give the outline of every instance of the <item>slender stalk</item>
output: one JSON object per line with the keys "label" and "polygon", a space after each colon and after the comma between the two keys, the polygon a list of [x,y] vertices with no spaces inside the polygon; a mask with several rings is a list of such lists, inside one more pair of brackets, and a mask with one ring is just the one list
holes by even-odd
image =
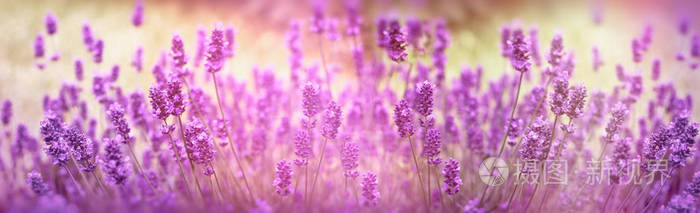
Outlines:
{"label": "slender stalk", "polygon": [[139,171],[148,184],[151,189],[154,193],[158,193],[157,192],[155,188],[151,183],[145,172],[141,166],[137,157],[134,152],[131,144],[127,144],[127,145],[132,156],[136,164]]}
{"label": "slender stalk", "polygon": [[70,177],[73,183],[76,187],[82,196],[83,194],[84,196],[84,191],[82,190],[82,186],[78,184],[78,183],[74,177],[72,173],[68,167],[64,165],[63,168],[66,170]]}
{"label": "slender stalk", "polygon": [[[524,75],[524,72],[520,72],[520,74],[517,91],[516,94],[514,103],[512,108],[510,118],[506,121],[509,123],[513,119],[515,111],[517,107],[520,92]],[[506,143],[507,135],[510,130],[510,125],[505,125],[507,126],[501,141],[500,148],[498,153],[497,158],[501,157],[505,147]],[[483,191],[480,198],[479,203],[482,203],[485,196],[490,186],[490,184],[486,184],[486,186]],[[496,161],[493,161],[488,169],[489,169],[489,173],[490,175],[493,171],[495,164]]]}
{"label": "slender stalk", "polygon": [[315,191],[315,185],[317,181],[318,176],[320,172],[320,170],[324,157],[326,146],[328,140],[325,136],[323,140],[321,154],[319,162],[317,166],[313,181],[312,182],[311,192],[309,201],[309,205],[311,201],[314,193]]}
{"label": "slender stalk", "polygon": [[304,197],[304,202],[307,202],[308,200],[308,165],[306,165],[305,168],[305,173],[304,178],[305,176]]}
{"label": "slender stalk", "polygon": [[[224,196],[224,192],[221,187],[220,184],[216,171],[214,171],[213,174],[215,181],[221,197],[223,198],[221,199],[225,199]],[[209,165],[209,166],[213,168],[213,167],[210,162]]]}
{"label": "slender stalk", "polygon": [[429,209],[429,205],[427,199],[426,201],[426,197],[423,184],[423,180],[416,156],[411,136],[408,136],[409,144],[411,149],[412,155],[416,168],[416,172],[419,178],[420,188],[421,193],[426,206],[426,211],[430,210]]}
{"label": "slender stalk", "polygon": [[609,195],[607,196],[603,206],[602,209],[605,210],[608,203],[610,199],[613,195],[615,192],[617,184],[614,184],[612,187],[611,191],[607,194]]}
{"label": "slender stalk", "polygon": [[[247,188],[250,201],[253,203],[255,202],[253,194],[246,177],[244,166],[239,158],[238,154],[233,145],[233,141],[228,131],[228,128],[224,128],[227,130],[225,132],[231,149],[237,164],[238,164],[240,170],[246,187]],[[216,77],[216,74],[212,72],[211,74],[214,82],[216,98],[217,98],[218,107],[220,112],[220,115],[224,121],[226,121],[225,114],[223,110],[221,99],[219,93],[218,85]],[[226,126],[225,122],[224,125]]]}
{"label": "slender stalk", "polygon": [[430,165],[428,165],[427,172],[428,172],[427,179],[428,189],[427,193],[428,199],[428,206],[431,207],[432,207],[432,201],[431,180],[431,172]]}
{"label": "slender stalk", "polygon": [[98,185],[100,189],[103,193],[107,194],[106,188],[103,184],[100,178],[99,179],[95,172],[96,171],[92,171],[91,173],[95,179],[98,184]]}
{"label": "slender stalk", "polygon": [[[183,177],[186,189],[188,194],[191,194],[190,190],[189,192],[189,187],[187,177],[185,172],[179,155],[180,155],[180,151],[179,150],[174,142],[172,135],[169,132],[168,135],[170,140],[171,146],[175,152],[176,154],[176,161],[178,165],[182,177]],[[168,126],[167,121],[165,120],[163,120],[165,126]]]}
{"label": "slender stalk", "polygon": [[436,169],[435,173],[436,177],[435,178],[436,184],[438,188],[437,188],[440,193],[440,201],[442,206],[444,207],[446,205],[444,205],[442,189],[439,179],[439,174],[437,170],[437,167],[434,167],[435,171]]}

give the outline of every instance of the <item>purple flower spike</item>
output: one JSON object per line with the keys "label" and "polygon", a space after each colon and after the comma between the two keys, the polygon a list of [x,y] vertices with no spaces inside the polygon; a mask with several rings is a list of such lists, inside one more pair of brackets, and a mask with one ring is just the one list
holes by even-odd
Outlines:
{"label": "purple flower spike", "polygon": [[431,162],[431,160],[439,155],[442,142],[442,135],[439,129],[430,129],[426,132],[425,139],[425,144],[424,142],[423,147],[422,156],[423,156],[429,159],[429,164],[431,164],[435,162]]}
{"label": "purple flower spike", "polygon": [[691,41],[690,54],[691,56],[696,58],[700,57],[700,35],[696,34],[695,33],[692,37]]}
{"label": "purple flower spike", "polygon": [[585,105],[585,99],[587,95],[586,92],[586,87],[582,85],[576,85],[569,88],[568,95],[569,100],[568,101],[566,112],[567,116],[572,119],[580,117],[583,113],[583,108]]}
{"label": "purple flower spike", "polygon": [[323,116],[323,125],[321,128],[321,134],[328,139],[332,140],[336,138],[338,133],[338,129],[341,124],[342,117],[343,115],[340,106],[333,101],[328,104],[327,110]]}
{"label": "purple flower spike", "polygon": [[29,187],[36,195],[41,196],[46,195],[50,190],[49,185],[45,183],[42,177],[41,173],[40,173],[35,170],[33,171],[28,173],[27,176],[26,182]]}
{"label": "purple flower spike", "polygon": [[213,142],[211,135],[207,133],[206,127],[196,119],[186,124],[185,131],[185,136],[187,143],[192,145],[191,149],[192,153],[191,157],[194,162],[201,165],[205,167],[204,173],[202,174],[208,175],[212,175],[213,171],[210,167],[214,157],[215,152]]}
{"label": "purple flower spike", "polygon": [[564,52],[563,41],[561,33],[557,32],[554,36],[551,42],[551,45],[549,53],[547,59],[552,68],[557,68],[560,64],[562,61],[562,59],[565,54]]}
{"label": "purple flower spike", "polygon": [[139,27],[143,24],[144,12],[144,4],[143,0],[136,0],[135,7],[132,16],[132,23],[135,27]]}
{"label": "purple flower spike", "polygon": [[174,79],[167,83],[167,98],[170,102],[171,108],[172,106],[170,113],[174,116],[179,116],[183,113],[185,112],[186,103],[185,102],[184,96],[182,90],[182,86],[180,81],[176,79]]}
{"label": "purple flower spike", "polygon": [[225,63],[226,50],[227,42],[224,34],[223,27],[221,23],[216,23],[210,37],[207,49],[207,54],[206,56],[207,62],[205,65],[207,72],[214,73],[220,71],[223,67]]}
{"label": "purple flower spike", "polygon": [[5,100],[2,105],[2,108],[0,112],[0,119],[2,122],[3,126],[5,126],[9,125],[10,122],[13,114],[12,106],[12,102],[9,100]]}
{"label": "purple flower spike", "polygon": [[521,72],[525,72],[529,71],[531,66],[529,45],[527,40],[521,28],[516,28],[513,32],[512,39],[508,42],[512,49],[511,63],[514,69]]}
{"label": "purple flower spike", "polygon": [[128,179],[129,171],[130,166],[128,165],[128,161],[123,154],[121,150],[120,142],[118,141],[107,138],[103,138],[104,150],[104,154],[100,161],[102,166],[102,170],[104,173],[106,178],[106,182],[113,185],[125,185]]}
{"label": "purple flower spike", "polygon": [[154,84],[149,90],[149,97],[151,101],[152,112],[154,116],[161,120],[165,120],[170,115],[172,110],[172,104],[168,101],[167,96],[167,91],[163,89],[158,85]]}
{"label": "purple flower spike", "polygon": [[308,164],[308,159],[312,157],[313,156],[313,152],[311,144],[311,136],[309,132],[305,130],[299,130],[294,137],[295,154],[302,159],[295,160],[295,164],[299,166],[303,166]]}
{"label": "purple flower spike", "polygon": [[360,174],[356,171],[353,171],[358,167],[359,153],[359,144],[352,142],[347,142],[343,147],[341,154],[342,154],[341,161],[342,166],[345,171],[344,176],[351,178],[355,178]]}
{"label": "purple flower spike", "polygon": [[416,84],[416,96],[414,100],[414,107],[417,113],[422,116],[426,117],[432,114],[433,110],[433,96],[435,88],[435,85],[427,81]]}
{"label": "purple flower spike", "polygon": [[[544,155],[544,149],[547,145],[552,133],[551,125],[547,121],[540,117],[535,120],[526,131],[519,152],[522,160],[543,160],[547,157]],[[524,174],[531,171],[523,171]]]}
{"label": "purple flower spike", "polygon": [[321,111],[321,101],[320,90],[318,86],[310,82],[307,82],[303,89],[302,94],[303,112],[305,116],[310,118],[314,116]]}
{"label": "purple flower spike", "polygon": [[536,66],[541,66],[541,58],[539,45],[538,34],[538,29],[535,27],[531,27],[529,33],[529,46],[531,53],[532,59]]}
{"label": "purple flower spike", "polygon": [[100,39],[95,42],[96,43],[92,46],[93,56],[93,61],[98,64],[102,62],[103,51],[104,45],[102,40]]}
{"label": "purple flower spike", "polygon": [[636,38],[632,40],[632,45],[633,61],[636,63],[640,63],[642,60],[643,47],[641,42],[637,39]]}
{"label": "purple flower spike", "polygon": [[106,114],[108,119],[111,123],[113,127],[115,132],[120,138],[120,142],[127,144],[133,141],[133,137],[129,135],[131,130],[126,120],[124,112],[125,112],[124,108],[118,103],[114,103],[110,105],[110,106]]}
{"label": "purple flower spike", "polygon": [[406,41],[405,34],[402,29],[398,20],[392,20],[389,24],[388,28],[383,31],[383,37],[385,40],[383,43],[388,46],[386,47],[387,55],[394,61],[397,62],[402,62],[407,58],[406,47],[407,46]]}
{"label": "purple flower spike", "polygon": [[652,63],[652,79],[657,82],[660,76],[661,68],[661,64],[660,60],[661,59],[655,58]]}
{"label": "purple flower spike", "polygon": [[593,50],[593,67],[594,71],[598,71],[603,64],[604,66],[604,62],[598,48],[598,46],[594,46],[592,52]]}
{"label": "purple flower spike", "polygon": [[610,143],[614,142],[620,131],[624,122],[627,118],[628,112],[628,107],[622,103],[617,103],[613,108],[611,113],[611,117],[605,129],[607,134],[604,137],[604,141]]}
{"label": "purple flower spike", "polygon": [[367,173],[363,175],[361,184],[363,200],[363,205],[370,207],[376,206],[378,203],[378,199],[380,198],[380,194],[377,188],[378,184],[378,180],[376,174],[375,174],[371,172],[367,172]]}
{"label": "purple flower spike", "polygon": [[136,72],[141,72],[143,68],[143,48],[142,46],[138,46],[134,54],[131,62],[131,66],[132,66],[138,71]]}
{"label": "purple flower spike", "polygon": [[82,26],[82,30],[83,42],[87,48],[89,52],[91,52],[93,48],[94,39],[90,26],[88,22],[84,22]]}
{"label": "purple flower spike", "polygon": [[452,158],[450,158],[445,164],[442,173],[444,177],[444,191],[449,195],[454,195],[460,192],[460,188],[463,184],[461,178],[459,177],[460,171],[460,166],[458,161]]}
{"label": "purple flower spike", "polygon": [[53,164],[60,167],[65,165],[70,159],[69,152],[69,148],[66,142],[63,138],[65,131],[65,125],[59,116],[51,112],[46,112],[45,119],[40,122],[40,132],[43,139],[46,145],[44,148],[45,153],[50,159]]}
{"label": "purple flower spike", "polygon": [[291,191],[289,187],[291,184],[291,179],[294,174],[291,167],[291,163],[285,160],[282,160],[276,164],[275,171],[277,175],[273,183],[276,188],[275,192],[282,196],[290,195]]}
{"label": "purple flower spike", "polygon": [[74,65],[75,67],[75,74],[76,78],[78,81],[82,81],[84,77],[84,69],[82,60],[78,59],[75,59]]}
{"label": "purple flower spike", "polygon": [[36,38],[34,44],[34,54],[35,58],[40,58],[44,57],[45,53],[44,50],[44,42],[43,37],[40,33]]}
{"label": "purple flower spike", "polygon": [[406,99],[402,99],[394,108],[394,121],[398,129],[399,136],[403,138],[413,136],[414,132],[413,116],[412,111]]}
{"label": "purple flower spike", "polygon": [[47,32],[50,36],[54,35],[57,31],[57,20],[54,14],[49,12],[46,16],[45,19],[45,23],[47,31]]}
{"label": "purple flower spike", "polygon": [[567,104],[569,91],[568,84],[568,80],[562,77],[558,77],[553,80],[553,91],[551,95],[550,103],[551,111],[556,115],[563,115],[567,110]]}
{"label": "purple flower spike", "polygon": [[[172,43],[170,57],[171,57],[173,62],[173,66],[179,69],[181,69],[187,64],[188,58],[184,49],[184,45],[182,40],[179,34],[175,33],[173,34]],[[182,76],[177,76],[180,77]]]}
{"label": "purple flower spike", "polygon": [[66,130],[65,136],[64,136],[67,143],[72,149],[72,154],[75,160],[79,164],[79,168],[84,172],[91,172],[95,170],[97,166],[95,163],[94,158],[95,153],[93,149],[94,147],[91,140],[89,139],[81,129],[76,126],[73,126]]}

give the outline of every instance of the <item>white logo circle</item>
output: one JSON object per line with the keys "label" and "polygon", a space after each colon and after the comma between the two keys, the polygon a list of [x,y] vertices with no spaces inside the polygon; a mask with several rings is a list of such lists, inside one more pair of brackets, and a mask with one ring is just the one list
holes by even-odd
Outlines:
{"label": "white logo circle", "polygon": [[479,169],[479,175],[482,182],[486,184],[491,186],[495,186],[502,185],[508,177],[509,173],[508,172],[508,167],[506,163],[503,159],[494,157],[490,157],[481,162]]}

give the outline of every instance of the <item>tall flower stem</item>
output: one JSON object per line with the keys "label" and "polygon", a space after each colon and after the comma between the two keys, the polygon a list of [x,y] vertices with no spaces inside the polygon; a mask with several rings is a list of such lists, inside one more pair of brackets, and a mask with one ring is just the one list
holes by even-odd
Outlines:
{"label": "tall flower stem", "polygon": [[68,167],[64,165],[63,168],[66,170],[70,177],[73,183],[76,187],[82,196],[83,194],[84,196],[84,191],[82,190],[82,186],[78,184],[78,183],[72,173]]}
{"label": "tall flower stem", "polygon": [[422,196],[426,206],[426,211],[429,210],[429,205],[427,200],[426,197],[424,189],[423,180],[416,156],[415,150],[413,144],[411,136],[408,136],[409,144],[411,149],[412,155],[416,169],[416,172],[418,176],[420,185],[420,190],[422,194]]}
{"label": "tall flower stem", "polygon": [[[238,164],[240,170],[246,187],[247,188],[250,201],[253,203],[255,202],[253,194],[246,177],[244,166],[239,158],[238,154],[233,145],[233,141],[227,127],[225,123],[224,123],[226,131],[226,135],[231,149],[237,164]],[[211,74],[214,82],[216,96],[221,118],[225,121],[226,121],[225,114],[222,105],[218,87],[218,82],[216,78],[216,74],[212,72]]]}
{"label": "tall flower stem", "polygon": [[[186,189],[188,194],[192,194],[191,193],[189,190],[188,182],[187,177],[182,164],[180,156],[180,152],[175,143],[174,142],[172,135],[169,133],[168,134],[170,141],[171,146],[176,154],[175,153],[177,163],[182,177],[183,177]],[[165,126],[167,127],[168,125],[166,120],[163,120]]]}
{"label": "tall flower stem", "polygon": [[603,210],[605,210],[608,203],[610,199],[613,195],[615,192],[617,184],[613,185],[611,190],[608,194],[608,196],[606,196],[606,199],[603,206],[602,207]]}
{"label": "tall flower stem", "polygon": [[436,184],[438,188],[437,188],[440,193],[440,198],[441,206],[445,207],[444,206],[444,204],[442,188],[440,183],[439,176],[438,168],[436,167],[432,167],[435,169],[435,173],[436,177],[435,178]]}
{"label": "tall flower stem", "polygon": [[[220,185],[220,184],[216,171],[214,171],[213,174],[215,181],[221,197],[222,197],[223,200],[224,198],[224,193]],[[213,168],[212,164],[210,163],[209,162],[209,166]]]}
{"label": "tall flower stem", "polygon": [[127,144],[129,150],[137,166],[137,168],[141,174],[142,176],[146,181],[151,189],[154,193],[158,193],[157,192],[155,188],[151,183],[145,172],[141,166],[141,165],[133,150],[133,148],[131,144]]}
{"label": "tall flower stem", "polygon": [[[520,92],[524,75],[524,72],[520,72],[520,75],[514,103],[511,111],[510,118],[506,121],[509,123],[511,122],[514,116],[515,111],[517,107]],[[497,158],[501,157],[505,147],[508,133],[510,130],[510,125],[507,125],[506,131],[505,131],[501,141],[500,148],[498,153]],[[479,203],[482,203],[489,188],[490,184],[486,184],[486,186],[483,191],[480,198]],[[493,173],[494,166],[496,161],[493,161],[488,169],[489,169],[489,174]]]}
{"label": "tall flower stem", "polygon": [[93,176],[96,182],[97,182],[100,189],[103,193],[107,194],[106,188],[103,184],[100,178],[97,177],[99,176],[97,176],[95,171],[92,171],[91,173]]}
{"label": "tall flower stem", "polygon": [[312,198],[315,191],[315,185],[317,181],[318,176],[320,172],[320,170],[324,157],[326,146],[328,140],[325,136],[323,140],[321,154],[319,162],[317,166],[313,181],[312,181],[310,198],[307,204],[310,205],[311,199]]}

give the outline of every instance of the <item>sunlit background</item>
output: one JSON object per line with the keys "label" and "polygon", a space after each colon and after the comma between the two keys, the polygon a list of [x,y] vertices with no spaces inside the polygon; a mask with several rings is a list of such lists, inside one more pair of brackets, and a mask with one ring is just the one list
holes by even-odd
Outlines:
{"label": "sunlit background", "polygon": [[[131,24],[133,1],[116,1],[29,0],[25,1],[4,1],[0,14],[0,26],[4,32],[0,39],[0,81],[0,97],[11,99],[17,110],[16,117],[36,129],[42,110],[42,95],[57,93],[62,81],[73,79],[73,58],[87,60],[91,57],[82,44],[81,27],[86,20],[92,25],[94,35],[104,40],[105,46],[104,61],[99,68],[92,65],[86,65],[86,76],[97,69],[106,74],[113,64],[121,65],[122,76],[118,83],[127,91],[150,86],[153,80],[150,70],[162,51],[168,51],[172,32],[179,31],[190,53],[194,52],[197,26],[201,26],[211,29],[216,21],[233,25],[236,30],[236,56],[226,67],[226,71],[252,79],[250,72],[253,67],[270,67],[280,74],[288,74],[287,50],[284,37],[290,20],[309,21],[312,8],[308,1],[146,1],[144,25],[136,30]],[[691,36],[678,37],[679,20],[685,17],[696,20],[694,12],[700,10],[700,4],[693,1],[555,1],[430,1],[426,0],[398,1],[381,0],[363,3],[364,23],[373,24],[377,14],[394,14],[399,18],[416,17],[428,20],[445,17],[452,35],[452,43],[447,50],[447,79],[457,76],[463,65],[483,65],[486,79],[494,79],[503,73],[507,64],[500,54],[499,45],[500,37],[499,28],[517,19],[526,27],[535,26],[539,28],[541,51],[546,51],[553,35],[557,29],[563,34],[565,47],[575,51],[577,62],[572,82],[582,82],[590,87],[608,90],[615,81],[615,64],[622,64],[629,70],[638,69],[649,75],[651,68],[651,58],[662,58],[662,78],[675,80],[681,93],[693,91],[692,83],[697,81],[699,74],[690,70],[689,63],[698,59],[681,62],[673,60],[676,52],[684,49],[687,58]],[[35,68],[32,45],[37,34],[44,33],[44,15],[52,11],[58,18],[58,34],[52,38],[45,38],[48,56],[58,47],[62,59],[42,71]],[[654,31],[650,54],[645,54],[645,60],[639,65],[633,65],[630,40],[641,35],[645,24],[653,24]],[[349,50],[350,40],[345,37],[333,45],[329,61],[341,66],[340,72],[353,72]],[[308,25],[304,25],[302,40],[306,64],[320,63],[314,35],[308,31]],[[137,45],[144,45],[144,72],[136,73],[130,63]],[[598,45],[605,64],[598,73],[592,72],[592,45]],[[342,1],[331,1],[328,16],[338,18],[341,26],[345,25]],[[375,27],[365,25],[362,30],[373,33],[362,34],[363,44],[369,47],[376,44]],[[593,20],[599,7],[602,22],[598,26]],[[691,20],[691,33],[696,33],[700,22]],[[682,78],[673,78],[677,74],[683,73]]]}

